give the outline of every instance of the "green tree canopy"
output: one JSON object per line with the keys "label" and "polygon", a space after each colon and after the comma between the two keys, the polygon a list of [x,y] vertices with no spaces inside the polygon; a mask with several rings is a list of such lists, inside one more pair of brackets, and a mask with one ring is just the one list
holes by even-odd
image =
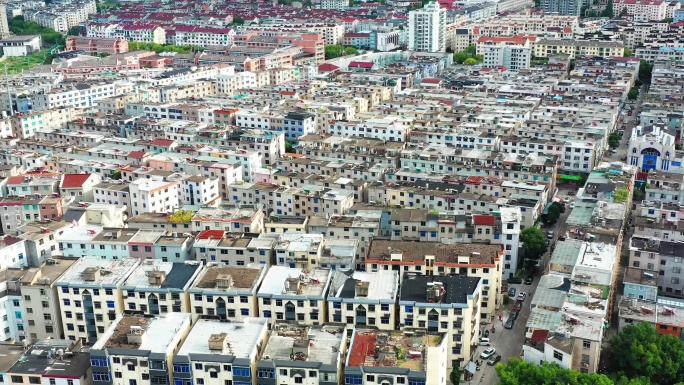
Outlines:
{"label": "green tree canopy", "polygon": [[460,368],[456,365],[454,365],[449,375],[450,382],[454,385],[459,385],[461,380],[461,372]]}
{"label": "green tree canopy", "polygon": [[650,84],[651,80],[651,77],[653,69],[653,64],[650,62],[645,60],[641,60],[640,62],[639,71],[639,78],[643,83]]}
{"label": "green tree canopy", "polygon": [[153,43],[137,42],[131,41],[133,42],[129,42],[129,50],[133,51],[138,50],[153,51],[157,53],[164,52],[174,52],[182,54],[185,54],[204,50],[204,48],[200,46],[182,45],[184,46],[170,45],[164,45]]}
{"label": "green tree canopy", "polygon": [[12,33],[19,35],[41,35],[44,44],[55,45],[55,44],[64,46],[65,42],[64,36],[60,33],[52,29],[43,27],[34,22],[26,22],[23,16],[17,16],[9,21],[9,28]]}
{"label": "green tree canopy", "polygon": [[684,378],[684,343],[675,336],[659,334],[653,326],[645,322],[629,324],[610,340],[612,358],[613,371],[622,373],[628,378],[645,377],[650,379],[653,384],[667,385],[682,382]]}
{"label": "green tree canopy", "polygon": [[[480,63],[484,60],[482,56],[476,54],[476,45],[470,45],[466,50],[459,52],[453,54],[453,59],[454,63],[459,64],[473,65],[474,64]],[[474,60],[467,60],[472,59]],[[468,63],[465,62],[468,61]]]}
{"label": "green tree canopy", "polygon": [[526,362],[516,357],[511,357],[508,363],[497,365],[496,371],[500,379],[499,385],[539,385],[543,384],[554,385],[558,384],[567,385],[613,385],[613,381],[608,376],[594,373],[581,373],[580,371],[564,369],[554,363],[544,362],[540,365],[538,365]]}
{"label": "green tree canopy", "polygon": [[232,22],[229,24],[232,26],[240,26],[244,25],[244,19],[241,17],[234,17]]}
{"label": "green tree canopy", "polygon": [[358,50],[352,47],[345,47],[341,45],[325,45],[325,60],[333,59],[344,56],[349,55],[357,55],[359,54]]}
{"label": "green tree canopy", "polygon": [[628,93],[628,99],[631,100],[637,100],[638,98],[639,93],[639,89],[636,87],[632,87]]}
{"label": "green tree canopy", "polygon": [[525,257],[531,259],[539,259],[548,249],[545,236],[539,228],[535,226],[529,226],[522,231],[520,239],[523,244],[523,249],[525,253]]}
{"label": "green tree canopy", "polygon": [[606,5],[606,6],[599,16],[604,17],[612,18],[613,16],[613,0],[608,0],[608,2]]}

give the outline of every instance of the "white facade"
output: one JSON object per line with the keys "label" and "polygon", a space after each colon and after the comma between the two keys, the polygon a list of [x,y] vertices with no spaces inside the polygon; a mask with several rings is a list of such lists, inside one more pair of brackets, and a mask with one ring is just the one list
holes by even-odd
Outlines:
{"label": "white facade", "polygon": [[255,73],[247,71],[244,72],[240,72],[232,75],[220,75],[216,77],[217,91],[220,94],[232,95],[237,91],[242,89],[257,88],[257,78]]}
{"label": "white facade", "polygon": [[105,83],[92,86],[85,89],[71,89],[60,91],[47,92],[43,94],[38,94],[33,96],[33,109],[39,111],[61,107],[73,107],[81,109],[95,106],[98,99],[114,96],[116,92],[116,85],[112,83]]}
{"label": "white facade", "polygon": [[519,257],[518,252],[520,243],[521,221],[522,215],[520,207],[501,207],[499,210],[501,214],[501,219],[502,233],[501,242],[504,246],[504,260],[502,264],[502,275],[504,279],[515,276],[518,267]]}
{"label": "white facade", "polygon": [[214,205],[220,203],[219,179],[200,176],[195,176],[181,180],[179,188],[181,205],[195,205],[199,206]]}
{"label": "white facade", "polygon": [[386,117],[384,118],[375,118],[360,122],[345,122],[339,121],[328,125],[327,130],[328,134],[333,135],[337,135],[342,137],[363,138],[372,138],[389,141],[405,142],[407,139],[407,134],[411,127],[403,121],[395,118]]}
{"label": "white facade", "polygon": [[483,47],[483,55],[484,59],[483,66],[491,68],[498,66],[503,66],[507,68],[507,70],[516,72],[530,67],[531,55],[531,48],[520,45],[505,45],[489,45]]}
{"label": "white facade", "polygon": [[171,36],[166,36],[167,44],[200,46],[205,47],[211,45],[229,46],[233,44],[233,36],[235,35],[235,31],[229,28],[199,27],[183,26],[175,28],[175,34]]}
{"label": "white facade", "polygon": [[131,205],[129,208],[129,214],[134,215],[138,215],[145,212],[153,212],[166,213],[174,211],[179,205],[179,182],[174,182],[156,181],[142,178],[129,183],[129,190]]}
{"label": "white facade", "polygon": [[439,3],[435,2],[431,2],[426,5],[420,10],[414,10],[409,13],[409,50],[428,52],[444,52],[446,49],[446,9],[440,9]]}

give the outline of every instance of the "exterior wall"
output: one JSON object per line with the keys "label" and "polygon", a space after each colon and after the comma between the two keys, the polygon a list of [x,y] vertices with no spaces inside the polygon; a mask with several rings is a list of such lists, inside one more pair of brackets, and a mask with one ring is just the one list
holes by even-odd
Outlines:
{"label": "exterior wall", "polygon": [[54,339],[58,339],[62,338],[63,334],[60,306],[56,288],[52,285],[23,285],[21,288],[21,294],[23,298],[23,305],[29,332],[27,335],[33,341],[50,338]]}
{"label": "exterior wall", "polygon": [[[66,339],[80,339],[87,343],[94,343],[116,319],[124,310],[122,293],[119,287],[92,287],[59,283],[56,287],[60,305],[62,324]],[[87,320],[94,320],[94,325],[88,325]],[[91,300],[87,301],[87,295],[91,296]]]}

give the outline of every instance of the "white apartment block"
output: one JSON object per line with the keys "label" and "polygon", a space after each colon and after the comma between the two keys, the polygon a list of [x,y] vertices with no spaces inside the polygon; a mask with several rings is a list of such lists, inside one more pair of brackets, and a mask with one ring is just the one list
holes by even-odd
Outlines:
{"label": "white apartment block", "polygon": [[516,72],[520,70],[529,68],[531,59],[531,48],[520,45],[514,45],[500,44],[498,45],[490,45],[483,47],[483,57],[484,59],[483,66],[491,68],[499,66],[504,66],[509,71]]}
{"label": "white apartment block", "polygon": [[421,329],[431,332],[438,332],[447,334],[448,348],[447,368],[461,367],[461,363],[469,360],[471,356],[471,349],[479,344],[480,332],[480,320],[482,280],[476,277],[452,276],[439,277],[431,276],[410,275],[405,278],[400,290],[399,307],[399,324],[401,330]]}
{"label": "white apartment block", "polygon": [[216,77],[217,91],[218,94],[234,95],[238,90],[256,88],[257,86],[257,78],[255,73],[247,71],[233,74],[234,75],[220,75]]}
{"label": "white apartment block", "polygon": [[189,313],[191,309],[188,290],[202,270],[202,264],[194,261],[182,262],[165,262],[160,259],[147,259],[132,272],[122,286],[123,298],[125,305],[125,311],[129,313],[142,314],[146,316],[157,316],[172,313]]}
{"label": "white apartment block", "polygon": [[101,203],[112,204],[118,206],[125,206],[130,208],[130,197],[128,183],[122,180],[99,183],[93,187],[93,201],[96,203]]}
{"label": "white apartment block", "polygon": [[171,28],[175,33],[171,36],[166,36],[167,44],[184,45],[191,45],[204,47],[212,45],[227,46],[231,46],[233,43],[233,37],[235,34],[235,30],[228,28],[187,26],[175,26]]}
{"label": "white apartment block", "polygon": [[179,182],[173,182],[159,181],[141,178],[134,181],[129,184],[129,195],[131,203],[128,214],[135,215],[145,212],[156,212],[167,213],[172,212],[179,207]]}
{"label": "white apartment block", "polygon": [[70,267],[56,282],[57,290],[61,311],[62,327],[66,338],[73,340],[79,339],[84,343],[95,343],[124,310],[124,306],[121,288],[126,279],[140,263],[138,258],[128,258],[117,260],[105,260],[93,257],[84,257]]}
{"label": "white apartment block", "polygon": [[326,299],[332,276],[332,270],[320,268],[303,269],[280,266],[272,266],[266,275],[257,293],[260,316],[276,321],[293,321],[300,325],[321,325],[325,322],[326,312]]}
{"label": "white apartment block", "polygon": [[349,3],[348,1],[342,0],[318,0],[316,4],[315,3],[315,8],[320,9],[326,9],[343,10],[348,7]]}
{"label": "white apartment block", "polygon": [[190,331],[192,322],[190,313],[170,313],[163,316],[154,318],[147,318],[136,315],[124,315],[117,318],[100,337],[90,350],[93,385],[125,385],[153,383],[158,384],[169,384],[169,367],[173,361],[173,357]]}
{"label": "white apartment block", "polygon": [[407,140],[407,135],[410,130],[410,123],[397,117],[391,117],[386,117],[369,119],[362,122],[339,122],[332,123],[327,126],[327,133],[330,135],[335,135],[343,137],[360,138],[372,138],[389,141],[404,142]]}
{"label": "white apartment block", "polygon": [[661,21],[667,17],[668,2],[659,0],[615,0],[613,3],[613,17],[617,18],[625,9],[628,15],[632,15],[634,21],[644,22],[649,21]]}
{"label": "white apartment block", "polygon": [[69,28],[68,18],[64,15],[60,15],[52,12],[38,9],[33,9],[31,10],[24,10],[23,15],[26,21],[35,22],[44,27],[49,28],[61,33],[67,33]]}
{"label": "white apartment block", "polygon": [[91,86],[83,89],[70,88],[67,90],[56,90],[42,94],[37,94],[32,97],[34,111],[40,111],[62,107],[73,107],[79,109],[89,108],[95,106],[98,99],[113,97],[116,93],[117,86],[112,83],[105,83]]}
{"label": "white apartment block", "polygon": [[250,317],[256,317],[258,309],[256,296],[258,288],[263,281],[267,266],[257,264],[240,267],[225,266],[219,263],[209,263],[198,276],[193,285],[189,290],[190,300],[193,319],[201,318],[206,319],[217,319],[231,321],[242,321]]}
{"label": "white apartment block", "polygon": [[254,383],[257,377],[256,363],[258,359],[261,348],[266,345],[269,335],[268,319],[248,317],[239,322],[221,322],[217,320],[200,319],[195,322],[190,332],[178,351],[173,357],[173,375],[176,382],[180,381],[183,385],[190,381],[194,384],[216,385]]}
{"label": "white apartment block", "polygon": [[179,198],[181,206],[182,205],[213,206],[219,204],[221,200],[219,188],[219,179],[197,175],[180,179],[178,189],[180,194]]}
{"label": "white apartment block", "polygon": [[21,289],[22,303],[28,330],[27,336],[33,341],[44,339],[60,339],[64,334],[60,309],[61,304],[58,297],[56,282],[63,273],[75,263],[78,259],[64,258],[50,259],[39,267],[29,268],[28,273],[21,280]]}
{"label": "white apartment block", "polygon": [[348,327],[352,326],[359,327],[368,326],[390,331],[396,329],[397,322],[396,315],[396,301],[398,293],[399,281],[398,272],[394,271],[381,270],[376,272],[370,272],[356,271],[351,275],[343,271],[337,271],[333,273],[328,296],[328,322],[345,323]]}
{"label": "white apartment block", "polygon": [[320,260],[322,252],[323,235],[316,234],[285,233],[280,235],[274,248],[276,255],[276,264],[282,266],[288,266],[292,268],[298,267],[305,268],[316,267],[320,265]]}
{"label": "white apartment block", "polygon": [[430,2],[419,10],[414,10],[409,12],[409,41],[408,46],[410,50],[425,52],[444,52],[446,49],[446,9],[441,9],[438,2]]}

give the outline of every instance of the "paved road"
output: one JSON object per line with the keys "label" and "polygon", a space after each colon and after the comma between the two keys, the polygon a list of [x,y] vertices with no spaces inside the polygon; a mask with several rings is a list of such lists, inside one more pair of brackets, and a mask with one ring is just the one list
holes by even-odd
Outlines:
{"label": "paved road", "polygon": [[[519,357],[522,352],[522,347],[525,341],[525,331],[527,322],[531,311],[530,303],[531,298],[529,294],[535,292],[539,282],[539,277],[535,276],[532,285],[516,284],[509,287],[515,287],[518,293],[524,291],[528,294],[513,328],[509,330],[503,328],[503,322],[498,321],[498,316],[494,323],[495,329],[495,333],[489,335],[492,345],[502,357],[501,362],[505,363],[512,357]],[[466,381],[465,384],[476,385],[493,385],[498,384],[499,380],[494,367],[484,364],[470,382]],[[554,236],[552,244],[556,242],[561,230],[565,228],[565,222],[570,212],[569,206],[553,227],[541,229],[546,233],[549,230],[554,230]],[[512,301],[507,305],[502,307],[497,313],[502,315],[504,323],[507,320],[513,305]],[[542,256],[542,261],[541,266],[547,266],[552,252],[550,250]],[[480,354],[486,347],[478,347],[476,355],[479,359]],[[560,196],[565,196],[565,191],[559,191]],[[486,325],[488,329],[493,325]]]}

